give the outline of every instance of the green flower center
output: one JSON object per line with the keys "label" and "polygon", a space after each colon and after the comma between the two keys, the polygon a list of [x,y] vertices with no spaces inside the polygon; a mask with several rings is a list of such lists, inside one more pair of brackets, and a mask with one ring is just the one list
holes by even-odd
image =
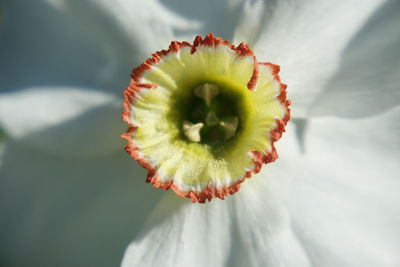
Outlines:
{"label": "green flower center", "polygon": [[190,142],[205,144],[212,146],[217,146],[225,143],[229,140],[233,140],[240,130],[241,126],[239,100],[240,98],[224,89],[223,86],[218,86],[214,83],[204,83],[194,87],[190,94],[178,101],[177,106],[181,114],[178,126],[181,129],[183,138]]}

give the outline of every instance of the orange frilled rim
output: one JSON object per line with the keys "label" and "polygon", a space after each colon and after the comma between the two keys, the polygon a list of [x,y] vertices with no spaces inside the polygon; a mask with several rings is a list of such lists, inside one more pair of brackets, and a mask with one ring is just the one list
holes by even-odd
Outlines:
{"label": "orange frilled rim", "polygon": [[[156,188],[160,188],[166,190],[171,189],[178,195],[185,198],[191,198],[193,203],[197,202],[204,203],[208,200],[210,201],[215,197],[222,199],[229,194],[232,195],[238,191],[242,182],[246,179],[259,172],[263,164],[274,162],[278,156],[274,143],[280,139],[290,118],[290,100],[288,100],[286,91],[287,85],[282,83],[278,74],[280,70],[280,66],[267,62],[257,62],[254,53],[247,44],[242,43],[236,46],[227,41],[218,37],[214,37],[212,33],[208,33],[204,39],[200,36],[196,36],[193,44],[186,42],[172,41],[168,49],[155,52],[138,67],[132,70],[130,85],[125,89],[124,94],[125,99],[124,104],[124,110],[122,113],[122,118],[129,126],[128,130],[120,137],[128,141],[125,148],[128,154],[134,159],[144,168],[148,170],[146,182],[151,184]],[[171,53],[176,53],[183,47],[191,47],[191,54],[196,52],[197,47],[201,46],[216,47],[221,45],[226,46],[233,50],[239,56],[250,56],[254,58],[254,67],[253,74],[247,85],[249,90],[253,90],[257,84],[258,78],[258,65],[264,65],[269,66],[275,79],[280,84],[280,93],[277,98],[286,109],[285,116],[281,119],[275,119],[276,127],[271,131],[269,131],[271,144],[271,151],[264,151],[264,153],[257,151],[249,151],[255,168],[247,171],[242,179],[233,183],[220,188],[215,188],[209,185],[202,192],[194,191],[184,191],[172,180],[165,183],[159,179],[155,168],[141,156],[140,149],[136,144],[132,136],[138,127],[130,121],[131,109],[137,93],[143,89],[156,89],[158,84],[140,83],[140,79],[145,71],[149,70],[164,57]]]}

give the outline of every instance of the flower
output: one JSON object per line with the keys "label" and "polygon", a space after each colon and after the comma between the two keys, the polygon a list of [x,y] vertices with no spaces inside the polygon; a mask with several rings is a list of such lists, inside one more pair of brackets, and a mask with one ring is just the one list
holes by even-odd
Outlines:
{"label": "flower", "polygon": [[151,182],[154,187],[173,190],[176,194],[202,203],[215,197],[223,199],[228,194],[233,194],[238,191],[243,180],[260,171],[262,164],[274,161],[278,157],[274,144],[281,136],[290,117],[289,102],[286,98],[286,85],[282,84],[278,75],[279,66],[268,63],[257,62],[254,54],[248,46],[242,43],[236,47],[228,42],[213,36],[211,32],[204,39],[198,35],[192,44],[185,42],[172,42],[167,50],[156,52],[140,66],[133,70],[131,83],[124,93],[125,97],[123,119],[129,124],[129,129],[121,137],[128,140],[125,150],[148,171],[147,182]]}
{"label": "flower", "polygon": [[[3,3],[1,66],[0,124],[7,136],[2,156],[0,222],[2,233],[0,259],[5,265],[28,266],[108,266],[117,264],[127,243],[134,238],[123,259],[122,266],[152,265],[171,266],[187,265],[244,266],[394,266],[399,264],[398,202],[399,111],[398,44],[398,3],[374,1],[308,1],[303,3],[247,1],[194,2],[122,1],[73,2],[50,0],[51,5],[38,1],[8,1]],[[292,102],[292,120],[282,141],[276,145],[281,157],[277,161],[264,167],[260,174],[246,181],[239,192],[225,200],[216,199],[205,205],[194,205],[172,193],[154,189],[143,181],[146,173],[121,150],[123,143],[118,137],[125,127],[120,120],[121,88],[126,88],[129,72],[152,52],[167,46],[171,40],[192,40],[196,34],[205,35],[208,31],[236,43],[249,42],[259,59],[281,65],[280,77],[288,84],[288,95]]]}

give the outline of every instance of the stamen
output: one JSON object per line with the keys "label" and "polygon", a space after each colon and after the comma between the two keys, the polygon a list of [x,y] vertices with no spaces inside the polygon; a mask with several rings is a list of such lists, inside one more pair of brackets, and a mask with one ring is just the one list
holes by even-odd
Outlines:
{"label": "stamen", "polygon": [[225,132],[225,138],[228,139],[234,136],[236,132],[238,125],[238,121],[239,123],[238,117],[234,117],[234,118],[228,121],[220,121],[219,124],[224,128]]}
{"label": "stamen", "polygon": [[218,124],[219,123],[219,119],[215,113],[216,112],[212,111],[208,113],[206,118],[206,122],[208,126],[213,126]]}
{"label": "stamen", "polygon": [[207,106],[210,106],[212,99],[219,94],[219,88],[213,84],[205,83],[206,84],[197,87],[194,92],[196,96],[197,96],[205,100]]}
{"label": "stamen", "polygon": [[200,131],[203,126],[203,123],[192,124],[191,122],[185,120],[183,123],[183,130],[184,134],[190,141],[195,142],[201,142]]}

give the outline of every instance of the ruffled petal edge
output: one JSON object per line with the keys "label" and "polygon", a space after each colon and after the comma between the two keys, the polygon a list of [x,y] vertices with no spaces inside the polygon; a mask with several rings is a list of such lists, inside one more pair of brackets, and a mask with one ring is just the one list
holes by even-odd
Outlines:
{"label": "ruffled petal edge", "polygon": [[[125,89],[124,94],[125,98],[122,119],[130,126],[126,132],[120,137],[128,141],[125,149],[130,156],[137,161],[144,168],[148,170],[146,182],[151,184],[156,188],[160,188],[166,190],[171,189],[178,195],[185,198],[191,198],[193,203],[197,202],[204,203],[214,197],[224,199],[226,195],[236,193],[240,188],[241,183],[246,179],[259,172],[263,164],[269,163],[276,160],[278,156],[274,143],[280,139],[290,118],[290,100],[288,100],[286,91],[287,85],[282,83],[278,74],[280,70],[280,66],[267,62],[257,62],[254,53],[247,44],[242,43],[236,46],[227,41],[218,37],[214,37],[212,33],[208,33],[204,39],[200,36],[196,36],[193,44],[186,42],[172,41],[168,49],[155,52],[145,61],[138,67],[132,70],[130,85]],[[252,76],[247,85],[248,90],[253,90],[256,88],[259,76],[259,65],[263,65],[269,67],[275,80],[279,85],[279,93],[276,98],[285,109],[283,118],[275,119],[275,125],[274,129],[268,132],[271,143],[271,150],[262,152],[258,151],[250,151],[249,155],[254,164],[253,169],[246,171],[243,178],[230,184],[217,188],[208,184],[205,189],[201,191],[191,191],[182,190],[177,183],[173,180],[166,182],[159,179],[157,172],[157,168],[145,159],[141,153],[139,147],[132,138],[133,134],[138,128],[131,120],[131,108],[138,92],[144,89],[156,89],[158,85],[149,83],[141,83],[140,80],[145,71],[149,70],[166,56],[171,53],[177,52],[184,47],[190,47],[191,54],[195,53],[199,46],[216,47],[221,45],[226,46],[236,52],[238,56],[249,56],[253,58],[254,62],[254,67]]]}

